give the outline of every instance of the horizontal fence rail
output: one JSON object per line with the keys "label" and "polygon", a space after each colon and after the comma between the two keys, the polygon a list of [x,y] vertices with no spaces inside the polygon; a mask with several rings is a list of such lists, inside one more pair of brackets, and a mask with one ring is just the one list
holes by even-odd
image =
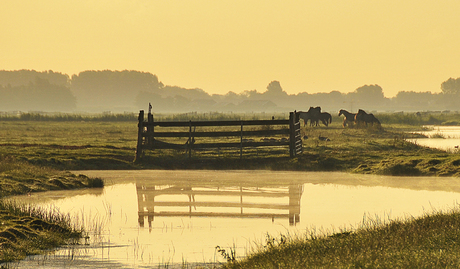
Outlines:
{"label": "horizontal fence rail", "polygon": [[177,121],[155,122],[145,122],[143,126],[148,126],[171,127],[187,127],[191,125],[194,126],[206,127],[207,126],[239,126],[242,124],[246,126],[255,125],[285,125],[289,124],[289,120],[230,120],[228,121]]}
{"label": "horizontal fence rail", "polygon": [[[203,149],[236,148],[240,148],[240,158],[242,158],[243,147],[248,147],[289,146],[290,157],[293,157],[302,153],[302,141],[300,131],[300,124],[298,115],[295,111],[290,113],[290,118],[286,120],[239,120],[217,121],[154,121],[152,113],[148,113],[148,121],[144,121],[144,112],[142,109],[139,114],[138,133],[138,139],[135,162],[141,158],[143,150],[166,149],[187,150],[191,159],[192,150]],[[227,142],[202,142],[198,143],[194,138],[219,138],[217,137],[232,138],[239,138],[239,141]],[[218,130],[202,131],[195,131],[197,127],[240,127],[227,131]],[[168,142],[159,140],[158,138],[188,138],[187,142],[181,144]],[[247,126],[260,126],[263,130],[243,130]],[[289,138],[274,139],[269,137],[278,136],[286,134]],[[177,131],[176,128],[188,128],[188,131]],[[258,137],[261,141],[254,141]],[[156,130],[161,126],[161,131]],[[169,131],[163,131],[169,128]]]}

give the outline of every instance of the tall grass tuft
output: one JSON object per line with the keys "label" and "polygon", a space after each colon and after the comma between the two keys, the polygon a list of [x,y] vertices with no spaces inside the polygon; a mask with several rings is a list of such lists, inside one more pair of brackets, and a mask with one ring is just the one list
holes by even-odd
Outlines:
{"label": "tall grass tuft", "polygon": [[87,182],[87,187],[92,188],[102,188],[104,187],[104,183],[103,179],[102,179],[98,177],[94,178],[88,177]]}
{"label": "tall grass tuft", "polygon": [[1,221],[0,234],[0,265],[5,262],[22,259],[27,255],[40,254],[64,244],[70,240],[76,240],[81,238],[83,230],[72,227],[69,215],[61,214],[57,209],[49,209],[47,210],[29,205],[18,204],[13,201],[0,200],[0,217]]}

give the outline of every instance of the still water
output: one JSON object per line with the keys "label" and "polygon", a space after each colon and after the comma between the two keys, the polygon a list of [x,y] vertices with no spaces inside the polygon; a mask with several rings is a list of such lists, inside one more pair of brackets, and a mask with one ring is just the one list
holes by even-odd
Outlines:
{"label": "still water", "polygon": [[321,172],[224,171],[173,171],[149,170],[145,171],[83,171],[75,172],[104,178],[107,185],[101,190],[56,191],[16,197],[17,200],[68,213],[76,224],[81,225],[89,232],[90,239],[83,245],[63,248],[50,255],[33,257],[12,265],[12,267],[67,268],[148,268],[163,265],[173,268],[187,261],[188,265],[225,262],[216,250],[216,245],[226,249],[235,248],[238,256],[244,256],[254,247],[264,243],[267,233],[275,237],[280,234],[301,235],[313,230],[320,234],[338,231],[343,228],[358,228],[365,218],[378,218],[383,222],[392,219],[415,217],[437,210],[449,210],[456,206],[460,198],[460,184],[456,178],[412,177],[390,177]]}
{"label": "still water", "polygon": [[443,150],[454,153],[458,153],[460,149],[460,126],[424,126],[429,129],[426,131],[418,132],[428,137],[429,138],[413,139],[408,140],[420,145]]}

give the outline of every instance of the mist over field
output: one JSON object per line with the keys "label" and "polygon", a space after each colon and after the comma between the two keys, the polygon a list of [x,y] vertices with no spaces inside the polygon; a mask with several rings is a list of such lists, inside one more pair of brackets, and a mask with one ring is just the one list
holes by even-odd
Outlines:
{"label": "mist over field", "polygon": [[49,71],[39,72],[32,70],[3,71],[0,74],[0,111],[5,112],[21,111],[26,112],[102,112],[106,111],[117,112],[135,112],[141,109],[148,110],[148,103],[152,104],[153,112],[159,113],[178,112],[268,112],[306,110],[311,106],[321,106],[323,111],[335,112],[342,108],[355,113],[359,108],[371,111],[383,111],[387,112],[398,111],[457,111],[460,98],[460,79],[449,78],[439,83],[442,92],[438,93],[427,92],[399,91],[395,97],[389,98],[385,96],[385,90],[377,84],[363,85],[346,93],[335,91],[316,93],[301,92],[296,94],[288,94],[282,86],[282,82],[276,80],[268,81],[266,89],[258,89],[246,90],[236,89],[225,94],[210,94],[204,90],[197,88],[190,89],[165,84],[155,75],[149,72],[133,71],[113,71],[109,70],[97,71],[86,71],[71,76],[59,72]]}

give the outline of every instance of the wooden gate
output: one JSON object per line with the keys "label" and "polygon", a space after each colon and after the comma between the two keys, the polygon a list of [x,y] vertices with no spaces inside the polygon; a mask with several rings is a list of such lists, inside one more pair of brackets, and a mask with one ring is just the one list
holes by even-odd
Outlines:
{"label": "wooden gate", "polygon": [[[240,148],[240,158],[242,158],[244,147],[258,147],[289,146],[289,151],[291,158],[302,153],[301,125],[300,125],[298,113],[294,112],[290,112],[289,119],[281,120],[240,120],[218,121],[155,121],[152,114],[148,113],[147,121],[144,121],[144,111],[140,110],[138,120],[138,140],[135,161],[140,159],[144,150],[165,149],[180,149],[187,150],[190,158],[192,155],[192,150],[215,148]],[[215,137],[240,138],[235,142],[220,142],[208,143],[204,140],[198,141],[199,138],[217,138]],[[200,131],[196,132],[196,127],[233,127],[233,130],[219,131]],[[186,138],[188,142],[180,144],[162,141],[157,138]],[[189,131],[164,131],[163,129],[171,128],[172,129],[178,127],[186,127]],[[265,138],[276,135],[288,135],[289,138],[280,139],[278,140]],[[259,130],[244,130],[249,126],[265,126]],[[263,138],[258,141],[253,140],[254,137]],[[157,131],[158,127],[163,127],[161,131]]]}

